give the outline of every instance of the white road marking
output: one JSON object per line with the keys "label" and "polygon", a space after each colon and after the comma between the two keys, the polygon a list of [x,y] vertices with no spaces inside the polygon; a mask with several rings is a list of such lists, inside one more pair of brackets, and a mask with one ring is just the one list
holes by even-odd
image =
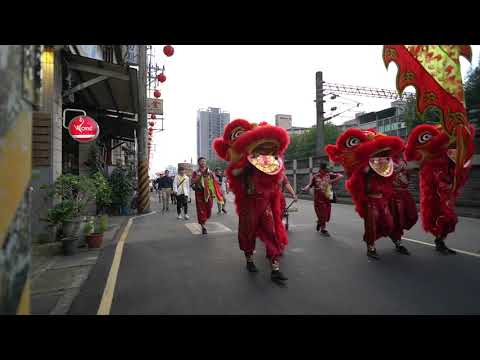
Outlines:
{"label": "white road marking", "polygon": [[[224,225],[220,223],[216,222],[210,222],[205,225],[209,234],[219,233],[232,232],[232,230]],[[202,233],[202,230],[200,224],[196,223],[186,223],[185,226],[189,229],[191,233],[197,235]]]}
{"label": "white road marking", "polygon": [[[425,242],[413,239],[405,238],[407,237],[402,237],[402,239],[408,241],[420,244],[425,245],[432,247],[435,247],[435,245],[430,243]],[[457,251],[455,252],[459,253],[476,257],[479,257],[480,259],[480,254],[476,254],[471,252],[461,250],[452,248],[452,250]]]}
{"label": "white road marking", "polygon": [[[430,243],[417,240],[404,237],[401,238],[404,240],[423,245],[428,245],[426,246],[434,247],[435,245]],[[452,250],[456,251],[458,253],[467,255],[480,258],[480,254],[478,254],[462,250],[452,248]],[[290,229],[295,228],[313,227],[313,225],[311,224],[290,224]]]}
{"label": "white road marking", "polygon": [[201,228],[199,224],[193,223],[188,223],[184,225],[189,229],[191,233],[197,235],[197,234],[201,234]]}

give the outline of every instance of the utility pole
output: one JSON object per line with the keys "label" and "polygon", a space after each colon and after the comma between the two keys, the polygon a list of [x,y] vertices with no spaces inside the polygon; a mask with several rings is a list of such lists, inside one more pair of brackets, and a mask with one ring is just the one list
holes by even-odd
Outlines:
{"label": "utility pole", "polygon": [[325,134],[324,123],[324,112],[323,105],[324,101],[323,84],[323,75],[321,71],[317,71],[316,74],[316,127],[317,127],[316,134],[316,144],[315,155],[318,157],[325,155],[324,149],[325,141],[324,132]]}
{"label": "utility pole", "polygon": [[147,45],[139,45],[139,61],[138,84],[139,88],[138,123],[137,127],[138,141],[138,149],[137,153],[138,159],[138,201],[137,208],[139,213],[146,213],[150,212],[150,200],[149,177],[148,171],[149,167],[148,161],[149,162],[147,150],[147,125],[146,102],[146,93],[147,85],[146,81],[147,71]]}

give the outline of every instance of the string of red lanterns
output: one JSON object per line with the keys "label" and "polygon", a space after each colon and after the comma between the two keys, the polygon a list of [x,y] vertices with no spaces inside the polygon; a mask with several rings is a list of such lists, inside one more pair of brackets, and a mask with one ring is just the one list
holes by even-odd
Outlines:
{"label": "string of red lanterns", "polygon": [[[151,121],[147,124],[149,125],[148,132],[148,150],[149,160],[152,155],[151,151],[153,134],[155,123],[154,121]],[[168,57],[173,56],[174,52],[173,46],[169,45],[165,45],[163,49],[163,53]],[[156,79],[159,83],[163,83],[168,79],[164,73],[166,67],[163,67],[162,72],[156,75]],[[154,89],[153,96],[157,99],[161,97],[161,93],[159,89]],[[156,116],[153,112],[150,117],[152,120],[156,120]]]}

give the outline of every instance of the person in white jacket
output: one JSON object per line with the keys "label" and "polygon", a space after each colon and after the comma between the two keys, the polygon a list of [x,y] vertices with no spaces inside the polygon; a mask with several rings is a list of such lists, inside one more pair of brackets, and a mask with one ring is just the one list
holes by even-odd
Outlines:
{"label": "person in white jacket", "polygon": [[173,183],[173,191],[176,197],[177,201],[177,209],[178,219],[181,220],[182,218],[181,213],[182,207],[184,211],[184,219],[187,220],[189,219],[188,213],[188,200],[190,189],[190,181],[189,177],[185,173],[185,169],[181,167],[178,170],[178,175],[175,176]]}

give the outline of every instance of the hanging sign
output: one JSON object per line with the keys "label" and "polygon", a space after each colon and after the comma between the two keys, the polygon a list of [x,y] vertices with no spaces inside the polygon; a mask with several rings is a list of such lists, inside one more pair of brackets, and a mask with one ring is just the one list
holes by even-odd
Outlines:
{"label": "hanging sign", "polygon": [[77,141],[82,143],[94,141],[98,137],[100,130],[98,123],[92,118],[87,116],[77,116],[71,120],[68,126],[69,132],[73,139]]}

